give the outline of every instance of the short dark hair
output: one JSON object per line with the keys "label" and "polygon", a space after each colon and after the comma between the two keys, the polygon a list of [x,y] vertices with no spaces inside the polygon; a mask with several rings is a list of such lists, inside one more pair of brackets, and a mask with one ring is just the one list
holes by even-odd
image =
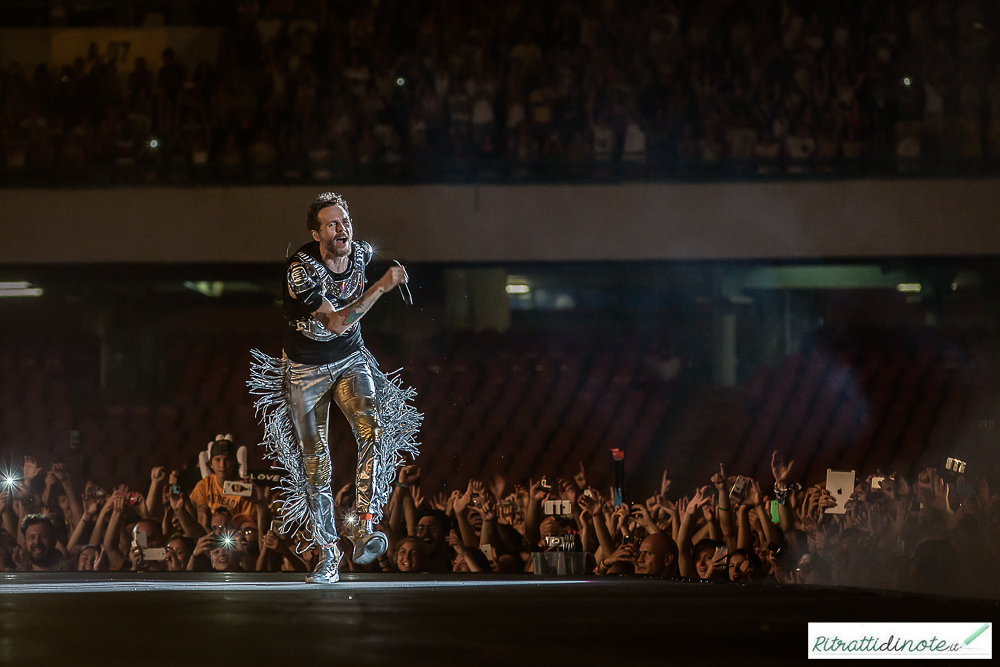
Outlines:
{"label": "short dark hair", "polygon": [[452,521],[446,512],[436,508],[424,511],[419,518],[430,517],[434,518],[445,531],[451,530],[452,525]]}
{"label": "short dark hair", "polygon": [[325,208],[333,206],[339,206],[343,209],[345,217],[349,222],[350,218],[350,213],[345,199],[339,194],[332,192],[326,192],[318,195],[310,205],[307,212],[307,228],[311,231],[319,231],[318,213]]}
{"label": "short dark hair", "polygon": [[743,556],[746,560],[750,562],[755,569],[755,577],[761,576],[763,565],[761,560],[758,555],[751,550],[740,548],[728,553],[726,561],[727,571],[730,562],[733,557],[737,555]]}
{"label": "short dark hair", "polygon": [[20,528],[22,533],[26,535],[26,530],[33,525],[40,524],[46,524],[54,533],[56,530],[56,525],[50,518],[42,514],[29,514],[23,518]]}
{"label": "short dark hair", "polygon": [[710,549],[714,551],[717,548],[726,546],[725,542],[708,538],[703,538],[693,546],[692,552],[692,556],[694,556],[702,549]]}
{"label": "short dark hair", "polygon": [[189,551],[193,551],[195,545],[195,541],[182,533],[174,533],[164,542],[168,545],[175,540],[179,540],[187,547]]}

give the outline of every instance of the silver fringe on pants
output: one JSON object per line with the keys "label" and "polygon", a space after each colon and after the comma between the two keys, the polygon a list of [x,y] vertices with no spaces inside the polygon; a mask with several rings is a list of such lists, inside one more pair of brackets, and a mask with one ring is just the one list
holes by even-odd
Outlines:
{"label": "silver fringe on pants", "polygon": [[265,430],[265,456],[272,461],[272,468],[285,473],[280,484],[280,507],[283,520],[282,534],[291,535],[304,528],[308,542],[327,547],[337,540],[331,485],[332,469],[327,434],[330,403],[336,403],[351,424],[358,448],[356,479],[358,513],[372,513],[375,522],[379,522],[404,452],[417,456],[419,444],[415,440],[422,416],[410,402],[417,393],[411,388],[402,386],[398,370],[386,375],[380,371],[374,358],[366,348],[339,362],[323,365],[298,364],[285,358],[277,359],[254,349],[249,388],[256,397],[255,408]]}

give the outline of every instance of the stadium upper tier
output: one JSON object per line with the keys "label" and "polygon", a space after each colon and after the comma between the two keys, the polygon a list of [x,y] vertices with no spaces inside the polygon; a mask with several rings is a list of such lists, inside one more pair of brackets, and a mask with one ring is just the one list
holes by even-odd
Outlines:
{"label": "stadium upper tier", "polygon": [[247,182],[508,182],[918,175],[995,174],[1000,150],[1000,61],[996,47],[1000,14],[997,3],[976,0],[848,1],[823,3],[765,0],[542,1],[529,3],[280,1],[180,2],[108,2],[0,2],[0,131],[0,184],[242,181]]}

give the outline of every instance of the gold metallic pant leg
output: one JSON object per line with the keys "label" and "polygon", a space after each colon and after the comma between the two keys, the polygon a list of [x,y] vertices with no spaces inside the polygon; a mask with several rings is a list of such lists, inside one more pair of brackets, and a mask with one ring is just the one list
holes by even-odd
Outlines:
{"label": "gold metallic pant leg", "polygon": [[359,356],[359,360],[351,365],[338,377],[333,390],[333,399],[350,423],[358,446],[356,477],[357,511],[360,515],[369,512],[373,494],[373,482],[375,475],[375,447],[381,436],[381,427],[378,417],[374,384],[368,364]]}

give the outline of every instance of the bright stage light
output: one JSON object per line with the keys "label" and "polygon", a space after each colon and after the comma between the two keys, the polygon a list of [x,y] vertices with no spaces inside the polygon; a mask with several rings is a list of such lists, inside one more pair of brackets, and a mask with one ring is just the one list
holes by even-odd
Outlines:
{"label": "bright stage light", "polygon": [[526,294],[530,292],[530,286],[525,284],[511,284],[506,286],[506,292],[509,294]]}

